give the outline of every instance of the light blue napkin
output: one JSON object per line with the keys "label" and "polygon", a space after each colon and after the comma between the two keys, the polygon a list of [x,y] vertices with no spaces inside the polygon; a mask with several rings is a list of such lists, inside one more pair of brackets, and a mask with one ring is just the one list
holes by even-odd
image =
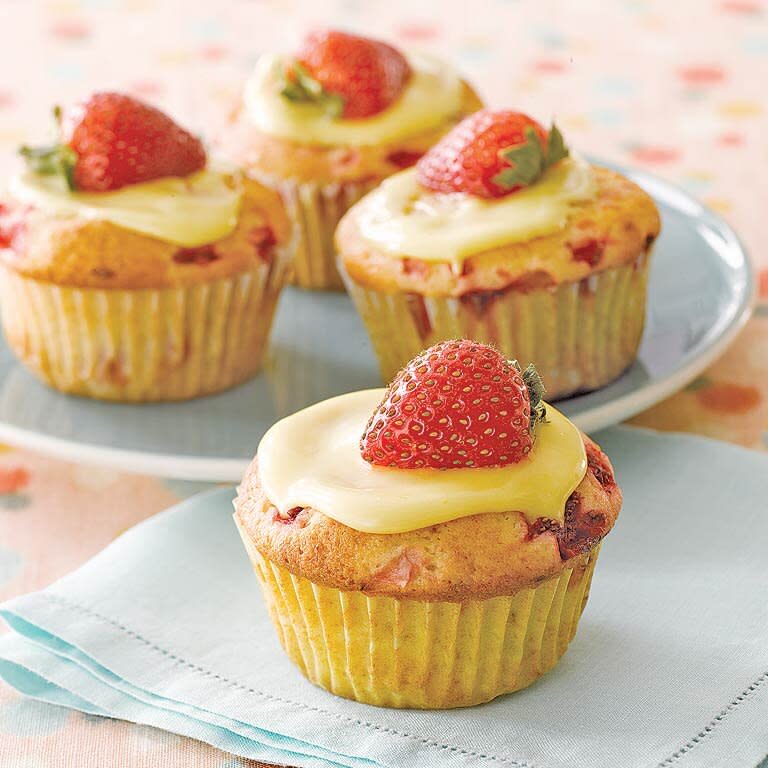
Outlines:
{"label": "light blue napkin", "polygon": [[489,768],[753,768],[768,751],[768,457],[705,439],[614,427],[598,437],[615,465],[626,499],[620,521],[603,546],[588,607],[571,648],[555,670],[529,689],[480,707],[443,712],[395,711],[361,705],[335,697],[307,683],[281,652],[232,519],[232,490],[218,490],[192,499],[130,530],[82,568],[45,590],[0,605],[0,613],[15,631],[0,640],[0,676],[23,693],[51,703],[148,724],[185,734],[245,757],[310,768],[481,766]]}

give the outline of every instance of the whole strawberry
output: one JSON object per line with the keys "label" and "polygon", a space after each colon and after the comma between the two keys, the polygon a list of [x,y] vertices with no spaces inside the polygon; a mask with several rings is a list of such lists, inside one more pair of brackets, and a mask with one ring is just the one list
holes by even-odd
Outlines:
{"label": "whole strawberry", "polygon": [[333,30],[319,30],[308,35],[286,74],[286,80],[282,92],[283,96],[294,101],[308,101],[318,103],[332,116],[341,116],[348,119],[369,117],[383,111],[397,99],[411,75],[411,69],[405,57],[393,47],[381,41]]}
{"label": "whole strawberry", "polygon": [[420,159],[417,165],[417,177],[420,184],[430,190],[441,193],[464,193],[483,198],[494,198],[507,195],[535,182],[547,168],[569,155],[559,130],[554,124],[548,133],[537,121],[522,113],[509,110],[494,110],[485,109],[475,113],[461,122]]}
{"label": "whole strawberry", "polygon": [[39,173],[63,173],[72,189],[96,192],[115,190],[129,185],[169,176],[184,177],[203,168],[206,163],[206,153],[200,140],[182,128],[163,112],[130,96],[113,92],[94,93],[87,101],[62,114],[59,109],[55,113],[63,131],[62,143],[49,147],[34,148],[22,147],[21,152],[32,169]]}
{"label": "whole strawberry", "polygon": [[418,355],[394,379],[383,401],[371,418],[362,437],[360,447],[363,458],[373,465],[406,469],[502,466],[519,462],[527,456],[533,446],[536,423],[546,417],[542,398],[544,389],[538,374],[531,365],[522,373],[516,361],[508,361],[494,348],[469,340],[451,340],[437,344]]}

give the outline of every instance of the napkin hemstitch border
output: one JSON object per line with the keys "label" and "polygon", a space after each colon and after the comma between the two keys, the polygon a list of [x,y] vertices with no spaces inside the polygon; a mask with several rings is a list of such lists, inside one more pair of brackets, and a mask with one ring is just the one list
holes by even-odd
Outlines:
{"label": "napkin hemstitch border", "polygon": [[323,708],[309,705],[250,687],[207,669],[165,649],[118,621],[106,616],[91,608],[75,602],[58,594],[39,592],[39,596],[52,602],[56,602],[106,623],[175,663],[181,663],[196,673],[206,676],[247,693],[315,713],[391,735],[416,741],[423,745],[457,754],[500,763],[517,768],[545,768],[542,765],[503,756],[484,753],[424,738],[414,734],[380,725],[358,718],[333,712]]}
{"label": "napkin hemstitch border", "polygon": [[[194,672],[250,694],[363,727],[387,734],[416,741],[423,745],[461,755],[504,764],[516,768],[545,768],[543,766],[509,757],[484,753],[424,738],[414,734],[383,726],[358,718],[332,712],[321,707],[309,705],[250,687],[200,666],[161,647],[119,621],[104,615],[97,611],[58,594],[43,591],[36,594],[44,599],[73,609],[107,624],[174,662],[183,664]],[[762,687],[768,680],[768,670],[760,675],[727,704],[692,738],[657,764],[653,768],[667,768],[682,759],[709,737],[723,721]]]}

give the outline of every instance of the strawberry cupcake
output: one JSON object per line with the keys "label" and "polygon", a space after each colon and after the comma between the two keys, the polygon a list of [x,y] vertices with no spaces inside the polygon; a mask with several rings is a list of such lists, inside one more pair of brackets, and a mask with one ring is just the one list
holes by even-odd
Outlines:
{"label": "strawberry cupcake", "polygon": [[312,682],[336,694],[370,704],[406,708],[448,708],[475,705],[527,686],[554,667],[573,637],[587,598],[601,542],[613,525],[622,505],[608,458],[562,414],[542,401],[542,384],[533,367],[523,371],[492,348],[469,340],[450,340],[421,353],[400,372],[388,389],[358,391],[316,404],[275,424],[265,435],[237,493],[235,519],[252,562],[281,643],[287,654]]}
{"label": "strawberry cupcake", "polygon": [[62,392],[118,401],[178,400],[215,392],[236,385],[256,373],[260,365],[281,288],[288,278],[290,225],[278,195],[239,173],[211,166],[201,142],[157,109],[118,93],[96,93],[77,108],[58,114],[60,141],[51,147],[21,148],[28,168],[10,181],[10,197],[0,208],[0,299],[6,340],[22,362],[41,379]]}
{"label": "strawberry cupcake", "polygon": [[260,182],[281,192],[294,225],[294,281],[303,288],[338,289],[343,287],[335,265],[333,233],[341,216],[352,204],[384,178],[413,164],[427,149],[463,117],[482,106],[474,92],[446,62],[421,54],[401,52],[384,42],[327,29],[309,35],[295,54],[287,56],[268,54],[262,56],[244,90],[243,99],[222,142],[222,151]]}
{"label": "strawberry cupcake", "polygon": [[340,267],[349,290],[369,332],[386,381],[419,350],[442,339],[462,336],[494,344],[506,354],[537,365],[553,399],[601,387],[617,377],[634,361],[643,331],[650,251],[660,229],[660,217],[651,196],[617,172],[594,166],[570,150],[554,124],[549,131],[529,116],[508,110],[482,110],[463,121],[410,169],[393,176],[355,205],[341,221],[336,236]]}

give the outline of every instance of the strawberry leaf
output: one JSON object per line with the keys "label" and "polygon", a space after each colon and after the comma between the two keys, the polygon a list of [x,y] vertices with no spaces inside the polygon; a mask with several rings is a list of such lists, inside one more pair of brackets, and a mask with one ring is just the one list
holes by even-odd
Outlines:
{"label": "strawberry leaf", "polygon": [[510,363],[516,370],[522,374],[523,381],[528,389],[530,405],[530,418],[529,429],[532,434],[535,427],[538,422],[546,422],[546,408],[543,399],[546,390],[540,375],[535,367],[531,362],[523,372],[518,360],[511,360]]}
{"label": "strawberry leaf", "polygon": [[569,150],[564,141],[562,134],[554,122],[553,123],[549,132],[547,145],[546,158],[546,168],[569,156]]}
{"label": "strawberry leaf", "polygon": [[508,189],[518,186],[528,186],[538,179],[543,172],[545,163],[544,151],[539,138],[534,129],[529,127],[525,130],[526,139],[525,143],[501,150],[499,154],[512,166],[493,177],[493,181],[503,188]]}
{"label": "strawberry leaf", "polygon": [[529,391],[531,412],[530,419],[530,429],[532,433],[538,421],[546,422],[546,407],[543,401],[543,397],[546,391],[540,375],[533,364],[529,364],[522,374],[524,382]]}
{"label": "strawberry leaf", "polygon": [[[75,191],[74,171],[78,156],[72,148],[62,143],[38,147],[22,146],[18,150],[31,172],[43,175],[62,175],[65,180],[70,191]],[[57,106],[52,110],[58,133],[61,129],[62,109]]]}
{"label": "strawberry leaf", "polygon": [[548,135],[547,143],[545,148],[534,129],[530,127],[525,130],[526,142],[499,151],[500,156],[511,165],[493,177],[493,181],[504,189],[510,189],[520,186],[529,186],[539,179],[547,169],[561,160],[569,156],[569,150],[565,143],[562,135],[557,126],[553,123]]}
{"label": "strawberry leaf", "polygon": [[71,191],[75,191],[74,170],[77,159],[76,153],[68,146],[61,144],[39,147],[23,146],[19,148],[19,153],[24,159],[30,170],[34,173],[42,175],[62,175],[65,179],[68,187]]}
{"label": "strawberry leaf", "polygon": [[296,102],[313,103],[319,106],[330,117],[337,118],[342,115],[345,104],[344,99],[338,94],[327,91],[322,86],[298,61],[294,61],[289,69],[284,70],[280,94],[290,101]]}

